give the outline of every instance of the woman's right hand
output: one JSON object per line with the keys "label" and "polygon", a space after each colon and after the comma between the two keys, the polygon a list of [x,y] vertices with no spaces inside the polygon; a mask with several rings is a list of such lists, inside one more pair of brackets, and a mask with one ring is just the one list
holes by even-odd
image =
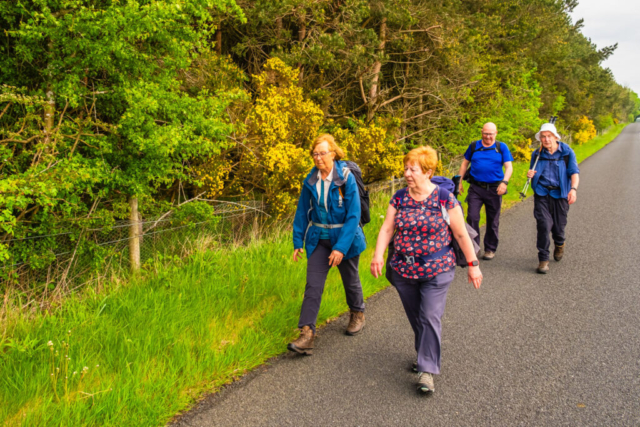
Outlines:
{"label": "woman's right hand", "polygon": [[376,278],[378,278],[382,273],[382,269],[384,265],[384,260],[382,256],[375,256],[375,254],[372,260],[370,270],[371,268],[371,274]]}
{"label": "woman's right hand", "polygon": [[473,284],[473,286],[477,289],[479,289],[481,285],[483,278],[483,276],[479,266],[469,266],[468,269],[468,282]]}
{"label": "woman's right hand", "polygon": [[536,173],[538,171],[534,170],[529,170],[527,173],[527,177],[528,179],[532,179]]}
{"label": "woman's right hand", "polygon": [[302,248],[298,248],[300,249],[294,249],[293,256],[293,261],[297,263],[298,259],[302,259],[303,253],[304,253],[304,249]]}

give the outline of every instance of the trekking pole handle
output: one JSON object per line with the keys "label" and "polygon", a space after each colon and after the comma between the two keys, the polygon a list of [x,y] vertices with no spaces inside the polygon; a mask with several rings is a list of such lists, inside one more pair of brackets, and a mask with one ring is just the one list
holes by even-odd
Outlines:
{"label": "trekking pole handle", "polygon": [[[522,191],[521,194],[526,195],[526,191],[527,191],[532,178],[528,178]],[[541,145],[539,150],[539,153],[534,163],[533,168],[532,170],[536,171],[537,164],[541,154],[542,145]]]}

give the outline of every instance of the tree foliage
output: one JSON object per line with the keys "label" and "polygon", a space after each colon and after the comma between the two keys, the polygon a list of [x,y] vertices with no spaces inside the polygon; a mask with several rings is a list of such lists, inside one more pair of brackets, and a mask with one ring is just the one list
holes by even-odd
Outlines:
{"label": "tree foliage", "polygon": [[[210,37],[214,28],[212,11],[226,12],[240,20],[245,19],[233,0],[192,0],[123,2],[70,0],[0,2],[0,24],[4,30],[0,47],[0,80],[11,85],[3,87],[0,96],[0,138],[3,161],[0,167],[0,225],[4,233],[3,241],[40,234],[50,234],[71,221],[74,230],[99,222],[103,224],[127,214],[127,198],[140,196],[149,208],[164,204],[176,182],[193,181],[190,164],[192,160],[220,152],[228,143],[226,136],[234,128],[225,117],[225,110],[238,94],[238,88],[215,93],[204,88],[191,94],[181,88],[181,73],[192,67],[196,58],[208,51]],[[40,240],[26,244],[18,260],[31,262],[55,251],[54,241]],[[8,246],[0,243],[0,260],[9,257]]]}

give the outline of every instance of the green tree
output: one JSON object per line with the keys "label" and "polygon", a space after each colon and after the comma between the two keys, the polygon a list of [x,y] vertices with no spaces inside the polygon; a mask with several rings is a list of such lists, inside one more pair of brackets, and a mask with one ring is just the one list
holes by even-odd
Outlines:
{"label": "green tree", "polygon": [[[193,66],[196,59],[210,50],[209,40],[215,28],[214,13],[226,13],[241,21],[245,18],[233,0],[178,0],[123,2],[76,0],[41,0],[0,3],[0,25],[4,30],[0,47],[0,81],[5,82],[0,99],[0,138],[3,160],[0,171],[0,225],[4,232],[0,260],[9,256],[7,243],[10,239],[57,231],[72,219],[74,224],[108,220],[129,215],[129,201],[140,199],[143,211],[159,207],[158,192],[171,188],[176,181],[194,181],[190,161],[216,153],[229,144],[226,136],[232,128],[225,115],[225,108],[242,93],[235,89],[213,92],[205,88],[188,92],[182,85],[185,72]],[[13,260],[32,261],[54,251],[53,242],[45,239],[19,248],[13,245]]]}

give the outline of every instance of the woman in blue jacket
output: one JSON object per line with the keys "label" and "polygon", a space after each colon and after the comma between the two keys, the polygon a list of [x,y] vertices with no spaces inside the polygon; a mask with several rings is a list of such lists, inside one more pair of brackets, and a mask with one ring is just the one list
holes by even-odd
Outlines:
{"label": "woman in blue jacket", "polygon": [[355,178],[346,167],[346,163],[340,160],[344,157],[344,153],[329,133],[318,137],[311,146],[310,153],[313,158],[315,166],[304,181],[293,225],[294,261],[300,260],[306,246],[308,260],[307,269],[307,281],[299,321],[300,337],[288,344],[288,349],[301,354],[311,355],[314,347],[315,327],[327,275],[331,267],[337,266],[341,275],[351,316],[349,324],[346,330],[346,335],[354,335],[362,331],[365,324],[363,294],[358,270],[359,256],[366,246],[364,235],[359,223],[361,212],[360,199]]}

